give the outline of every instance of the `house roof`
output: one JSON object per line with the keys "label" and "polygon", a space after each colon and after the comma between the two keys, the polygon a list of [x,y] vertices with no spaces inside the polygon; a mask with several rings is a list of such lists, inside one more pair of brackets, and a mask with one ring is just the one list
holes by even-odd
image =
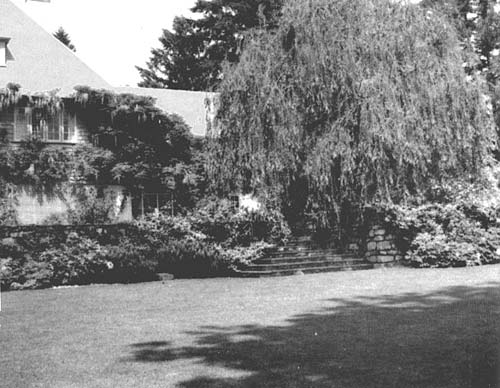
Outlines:
{"label": "house roof", "polygon": [[21,85],[23,93],[29,94],[59,90],[58,95],[67,96],[73,93],[75,86],[83,85],[95,88],[112,89],[109,84],[82,61],[67,47],[41,27],[9,0],[0,0],[0,37],[11,38],[7,46],[9,53],[6,67],[0,67],[0,88],[4,87],[9,83],[16,83]]}
{"label": "house roof", "polygon": [[129,87],[118,87],[112,89],[116,92],[121,93],[129,93],[144,96],[149,96],[155,98],[157,107],[168,113],[175,113],[182,117],[191,128],[191,132],[196,136],[205,136],[208,122],[214,119],[214,101],[215,93],[191,91],[164,89]]}

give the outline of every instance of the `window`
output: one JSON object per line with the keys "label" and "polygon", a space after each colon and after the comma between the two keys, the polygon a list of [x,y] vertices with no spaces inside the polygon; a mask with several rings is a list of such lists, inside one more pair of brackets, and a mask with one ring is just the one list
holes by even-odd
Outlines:
{"label": "window", "polygon": [[30,135],[44,141],[51,142],[75,142],[76,120],[75,115],[63,110],[55,112],[51,112],[41,108],[17,108],[15,115],[15,140],[19,141],[24,139]]}
{"label": "window", "polygon": [[36,138],[43,140],[45,140],[45,135],[47,132],[47,123],[44,112],[40,109],[33,109],[31,116],[32,117],[31,124],[31,135]]}

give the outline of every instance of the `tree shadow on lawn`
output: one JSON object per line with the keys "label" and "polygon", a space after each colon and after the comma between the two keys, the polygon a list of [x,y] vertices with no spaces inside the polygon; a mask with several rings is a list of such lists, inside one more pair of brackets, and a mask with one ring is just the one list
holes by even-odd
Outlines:
{"label": "tree shadow on lawn", "polygon": [[452,287],[428,294],[417,293],[369,298],[332,299],[332,306],[323,311],[292,317],[286,326],[203,327],[201,331],[187,333],[195,337],[195,346],[174,348],[164,341],[132,345],[131,360],[139,362],[167,362],[175,360],[200,359],[205,365],[229,368],[252,373],[244,378],[218,378],[199,376],[178,385],[185,388],[214,387],[407,387],[447,387],[500,388],[500,283],[487,283],[480,287]]}

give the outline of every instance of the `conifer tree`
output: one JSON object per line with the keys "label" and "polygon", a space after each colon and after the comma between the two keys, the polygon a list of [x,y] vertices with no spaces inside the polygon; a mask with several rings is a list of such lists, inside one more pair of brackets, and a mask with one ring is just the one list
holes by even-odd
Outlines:
{"label": "conifer tree", "polygon": [[59,29],[53,34],[54,36],[71,50],[75,52],[76,52],[76,48],[75,47],[72,43],[70,38],[66,31],[61,27],[59,27]]}
{"label": "conifer tree", "polygon": [[142,79],[138,86],[147,87],[192,90],[208,90],[214,87],[220,82],[222,75],[221,71],[223,62],[237,63],[245,32],[254,28],[264,28],[271,29],[276,27],[276,20],[281,8],[282,0],[198,0],[191,11],[201,17],[193,19],[182,17],[175,17],[172,31],[165,29],[160,39],[161,47],[153,49],[151,57],[145,68],[137,67]]}

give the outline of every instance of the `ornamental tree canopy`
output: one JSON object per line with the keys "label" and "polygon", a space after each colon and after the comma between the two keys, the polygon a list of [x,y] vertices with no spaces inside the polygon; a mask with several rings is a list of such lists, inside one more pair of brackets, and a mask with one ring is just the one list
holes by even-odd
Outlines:
{"label": "ornamental tree canopy", "polygon": [[228,192],[232,190],[274,192],[285,209],[301,209],[325,220],[335,220],[346,204],[360,206],[375,202],[399,202],[423,193],[431,184],[451,178],[464,177],[474,179],[488,158],[495,136],[480,80],[473,75],[466,76],[463,66],[465,55],[454,28],[442,17],[421,7],[388,0],[289,0],[284,7],[277,31],[257,31],[244,48],[239,64],[224,71],[225,77],[219,89],[218,133],[212,139],[210,173],[217,190]]}

